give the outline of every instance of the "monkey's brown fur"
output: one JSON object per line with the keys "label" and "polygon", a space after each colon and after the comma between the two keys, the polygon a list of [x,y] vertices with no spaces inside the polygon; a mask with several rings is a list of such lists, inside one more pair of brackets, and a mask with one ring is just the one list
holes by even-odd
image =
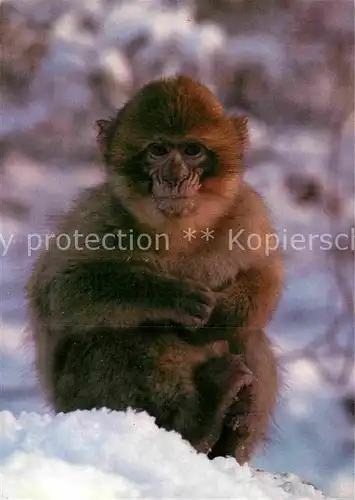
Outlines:
{"label": "monkey's brown fur", "polygon": [[[212,448],[210,456],[232,454],[241,462],[248,460],[266,433],[278,390],[276,362],[269,342],[263,331],[277,305],[282,284],[282,264],[278,251],[266,251],[266,235],[275,233],[261,197],[243,180],[243,155],[248,139],[247,118],[228,118],[222,106],[206,87],[182,76],[149,83],[110,120],[99,120],[98,143],[105,159],[107,182],[84,193],[59,223],[57,233],[105,236],[118,230],[131,234],[135,245],[127,250],[79,249],[59,250],[53,242],[37,261],[27,290],[39,377],[49,401],[57,412],[104,406],[114,409],[134,408],[146,410],[156,417],[158,425],[178,431],[200,451],[208,452]],[[140,251],[135,243],[141,233],[167,235],[169,246]],[[250,250],[246,238],[254,233],[260,236],[261,248]],[[208,228],[214,232],[209,242],[198,237],[199,232]],[[183,235],[187,229],[197,232],[190,243]],[[245,230],[238,240],[243,249],[231,240],[241,230]]]}

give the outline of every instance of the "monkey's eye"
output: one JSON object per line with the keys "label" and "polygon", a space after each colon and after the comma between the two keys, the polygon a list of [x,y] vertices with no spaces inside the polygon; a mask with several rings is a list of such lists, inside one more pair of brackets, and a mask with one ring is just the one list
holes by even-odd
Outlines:
{"label": "monkey's eye", "polygon": [[198,158],[200,157],[204,154],[204,150],[202,146],[198,143],[188,143],[187,145],[186,143],[184,150],[184,154],[192,158]]}
{"label": "monkey's eye", "polygon": [[150,157],[155,158],[163,157],[169,153],[169,147],[162,143],[151,143],[147,148],[147,152]]}

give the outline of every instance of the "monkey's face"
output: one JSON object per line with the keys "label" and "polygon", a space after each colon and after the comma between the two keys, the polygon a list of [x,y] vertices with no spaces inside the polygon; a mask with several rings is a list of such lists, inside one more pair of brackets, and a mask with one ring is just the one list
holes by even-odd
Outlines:
{"label": "monkey's face", "polygon": [[137,212],[145,209],[153,217],[154,213],[171,218],[182,218],[193,214],[199,210],[223,210],[225,201],[234,196],[238,186],[247,133],[246,117],[234,119],[225,115],[222,105],[206,87],[185,77],[178,77],[150,83],[144,87],[121,109],[116,117],[110,121],[100,120],[98,141],[105,158],[110,180],[111,187],[124,204]]}
{"label": "monkey's face", "polygon": [[159,210],[168,216],[182,216],[191,214],[197,209],[200,190],[204,177],[212,173],[214,160],[213,155],[201,142],[191,140],[173,141],[161,139],[147,145],[144,151],[145,168],[151,180],[150,185],[150,190]]}

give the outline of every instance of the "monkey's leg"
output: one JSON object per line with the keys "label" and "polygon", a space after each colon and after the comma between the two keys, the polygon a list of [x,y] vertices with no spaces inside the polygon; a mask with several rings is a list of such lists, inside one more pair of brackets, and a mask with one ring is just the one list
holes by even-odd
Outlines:
{"label": "monkey's leg", "polygon": [[[195,369],[211,357],[210,349],[191,346],[179,339],[170,327],[142,326],[122,329],[97,328],[84,334],[80,332],[67,332],[66,338],[60,342],[54,352],[52,367],[52,403],[57,412],[106,407],[113,410],[125,410],[129,407],[142,411],[144,410],[156,418],[157,425],[168,430],[174,430],[191,442],[204,436],[216,417],[212,411],[209,420],[206,416],[206,407],[210,402],[201,405],[194,378]],[[218,409],[222,404],[223,410],[217,423],[221,428],[225,412],[230,405],[239,389],[240,367],[233,362],[232,370],[221,380],[212,378],[210,386],[213,390],[213,383],[220,392],[214,396]],[[211,393],[207,387],[206,401]],[[223,395],[227,389],[228,396]],[[232,378],[238,376],[238,381]]]}
{"label": "monkey's leg", "polygon": [[[89,332],[84,333],[73,330],[69,333],[63,334],[63,338],[57,345],[53,354],[51,376],[52,405],[57,412],[66,412],[70,411],[105,407],[115,410],[125,409],[131,403],[133,407],[142,392],[139,370],[145,368],[139,363],[141,352],[139,343],[134,335],[130,335],[129,329],[123,329],[128,338],[127,340],[118,329],[98,328]],[[136,385],[135,392],[133,384],[136,378]]]}
{"label": "monkey's leg", "polygon": [[269,341],[262,330],[250,330],[238,329],[235,335],[236,340],[231,343],[231,351],[243,352],[246,364],[253,374],[253,379],[250,385],[243,387],[239,394],[238,401],[234,402],[227,415],[221,436],[209,455],[211,459],[218,456],[234,456],[239,463],[244,463],[250,460],[257,447],[266,437],[271,420],[272,412],[276,404],[278,388],[277,363]]}
{"label": "monkey's leg", "polygon": [[[156,417],[159,422],[165,423],[175,406],[186,412],[190,411],[191,402],[196,394],[188,373],[181,361],[185,351],[178,352],[180,342],[169,327],[144,325],[132,327],[122,328],[97,327],[85,332],[68,329],[54,351],[51,370],[52,380],[53,405],[56,411],[72,411],[78,409],[86,409],[106,407],[113,410],[124,410],[130,407],[139,410],[144,410]],[[170,365],[165,371],[160,365],[161,356],[169,347],[172,353]]]}
{"label": "monkey's leg", "polygon": [[196,450],[207,454],[220,437],[224,422],[229,409],[238,398],[239,393],[243,387],[249,385],[252,381],[252,375],[249,369],[245,365],[241,356],[231,355],[226,355],[218,358],[213,358],[197,369],[195,378],[198,392],[200,397],[201,410],[203,414],[203,419],[199,428],[199,434],[203,434],[202,439],[195,435],[188,438]]}

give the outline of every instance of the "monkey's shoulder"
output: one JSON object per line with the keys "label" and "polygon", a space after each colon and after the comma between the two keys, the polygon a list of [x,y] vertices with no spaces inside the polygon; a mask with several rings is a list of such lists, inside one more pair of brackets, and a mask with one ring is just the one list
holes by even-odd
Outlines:
{"label": "monkey's shoulder", "polygon": [[[114,237],[116,238],[117,229],[127,227],[126,214],[121,206],[113,207],[107,184],[102,184],[82,191],[71,204],[68,210],[53,217],[51,229],[43,237],[41,252],[37,257],[34,264],[32,281],[39,279],[50,279],[67,267],[81,262],[94,261],[113,256],[112,250]],[[115,252],[117,258],[124,257],[121,252]]]}
{"label": "monkey's shoulder", "polygon": [[237,195],[227,214],[223,221],[233,225],[237,228],[238,226],[243,225],[243,228],[261,232],[269,232],[274,231],[269,208],[266,202],[260,193],[248,183],[243,182]]}
{"label": "monkey's shoulder", "polygon": [[99,185],[86,189],[72,202],[69,210],[57,217],[56,232],[62,231],[66,231],[71,233],[76,230],[86,235],[96,231],[99,235],[104,231],[106,226],[109,227],[113,225],[113,219],[124,219],[126,213],[123,207],[117,206],[115,211],[112,201],[112,196],[109,190],[107,182]]}

